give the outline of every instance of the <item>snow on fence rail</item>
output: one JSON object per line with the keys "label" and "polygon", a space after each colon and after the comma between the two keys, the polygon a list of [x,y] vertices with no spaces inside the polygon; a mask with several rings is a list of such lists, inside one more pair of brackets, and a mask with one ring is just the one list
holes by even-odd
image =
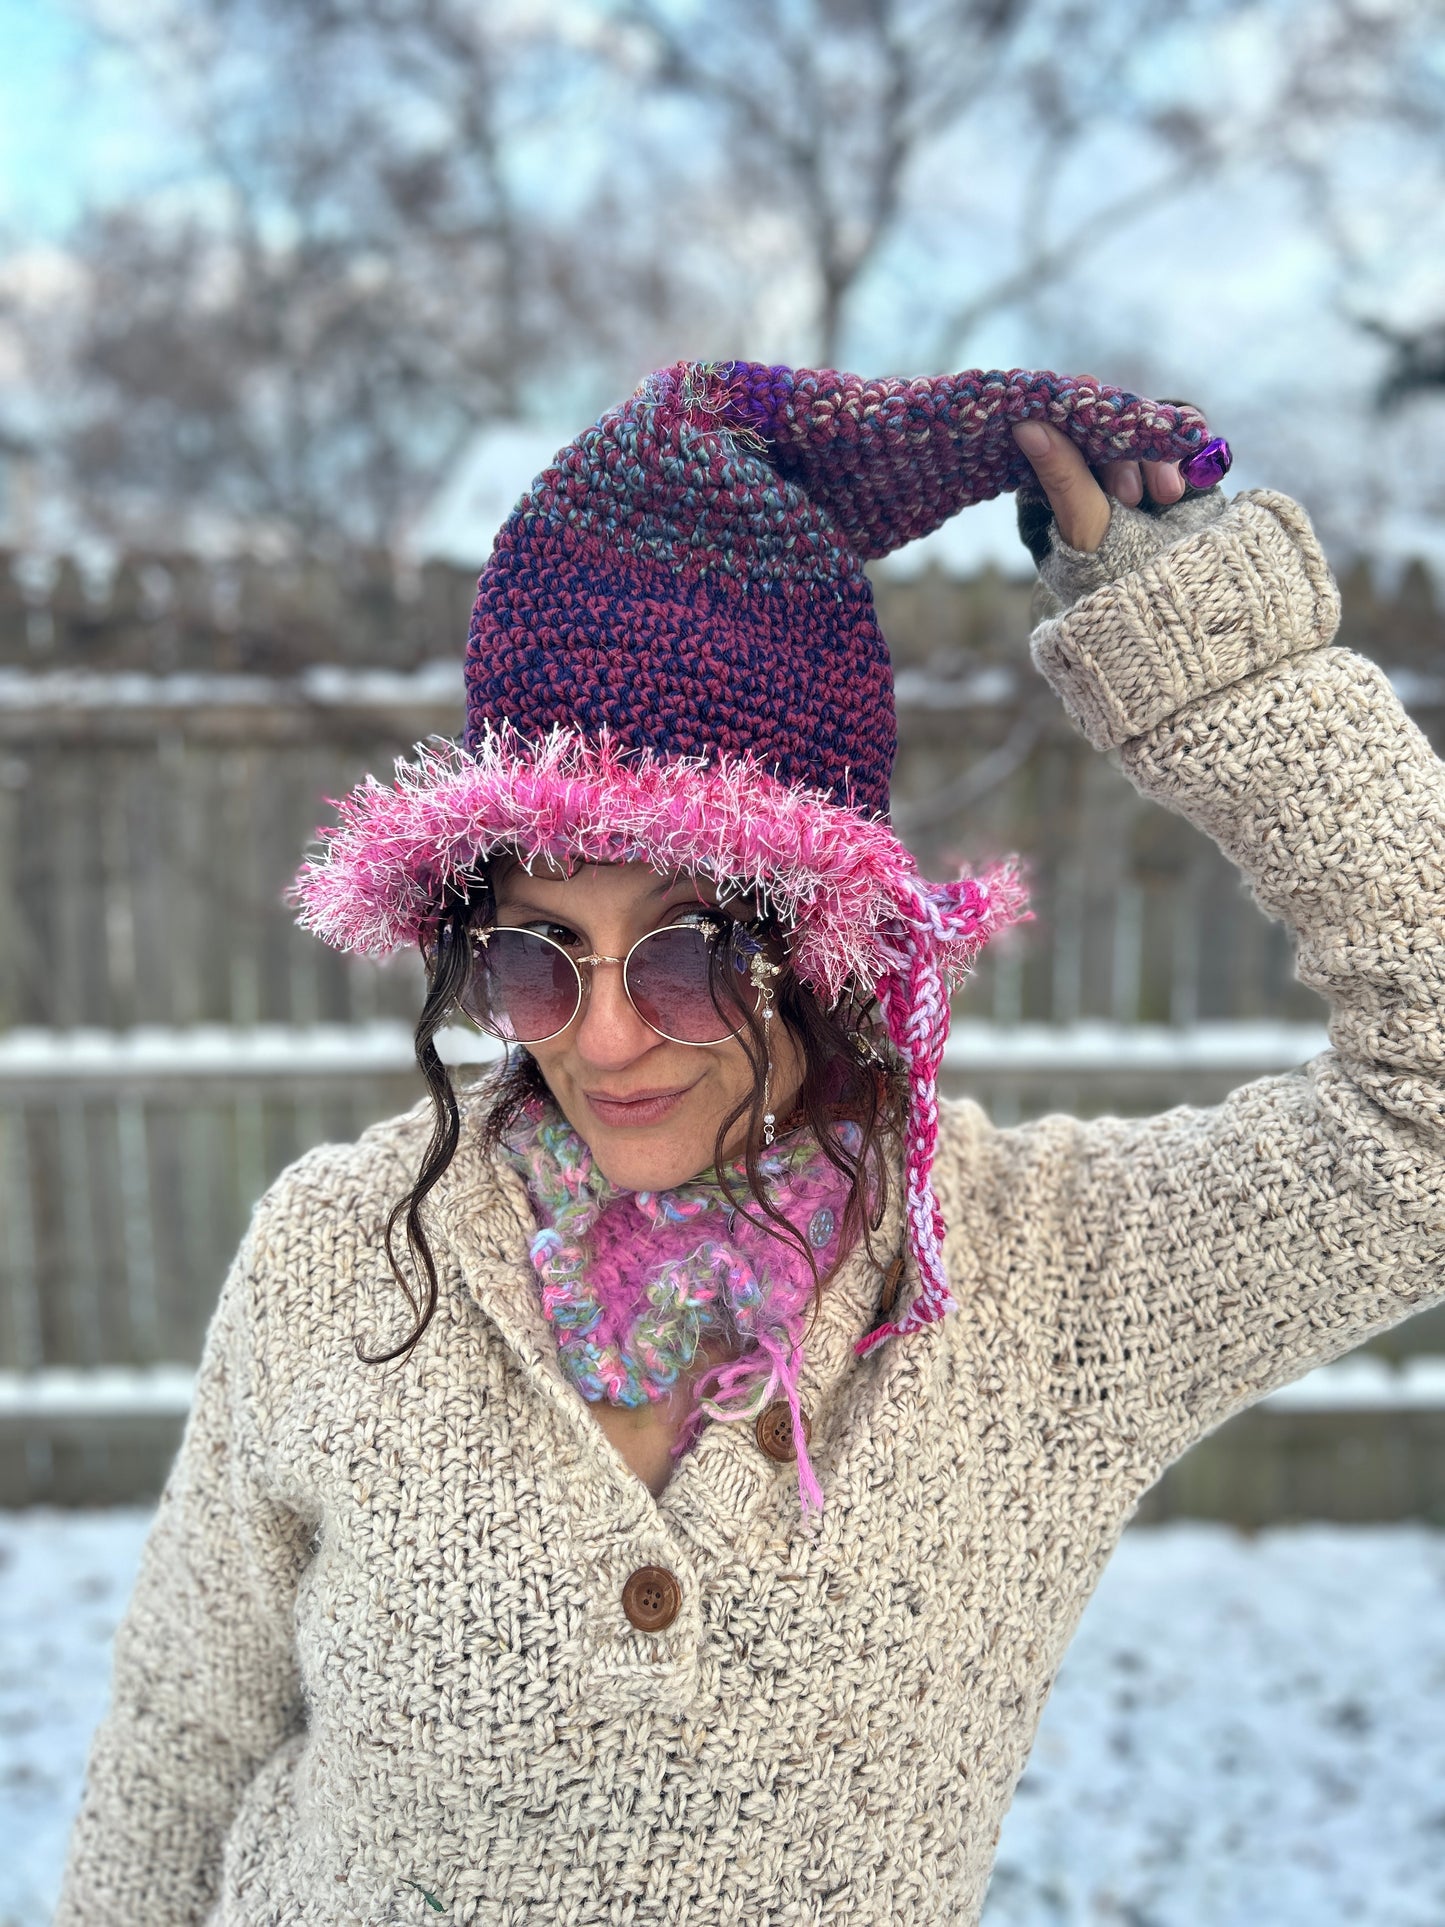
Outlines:
{"label": "snow on fence rail", "polygon": [[[281,677],[242,672],[56,669],[35,671],[0,665],[0,711],[156,709],[173,710],[234,706],[254,708],[301,706],[380,709],[461,706],[464,694],[461,663],[443,658],[408,670],[316,663]],[[900,710],[970,710],[1015,704],[1026,684],[1023,674],[1005,665],[991,664],[973,672],[942,676],[918,668],[900,668],[895,675],[895,702]],[[1387,672],[1398,695],[1412,709],[1445,706],[1445,678],[1397,667]]]}
{"label": "snow on fence rail", "polygon": [[[22,1028],[0,1033],[0,1370],[145,1366],[197,1357],[217,1289],[256,1199],[280,1171],[317,1142],[348,1142],[378,1119],[408,1109],[422,1094],[408,1021],[379,1017],[364,1023]],[[944,1089],[974,1096],[1001,1125],[1050,1110],[1149,1112],[1183,1101],[1215,1102],[1240,1081],[1297,1067],[1327,1046],[1324,1031],[1308,1024],[1249,1022],[1140,1026],[1099,1021],[1001,1026],[966,1019],[957,1025],[944,1062]],[[453,1027],[439,1038],[443,1057],[458,1067],[484,1068],[500,1047],[476,1033]]]}
{"label": "snow on fence rail", "polygon": [[[379,1021],[360,1025],[144,1026],[127,1031],[19,1029],[0,1036],[0,1082],[70,1079],[96,1083],[141,1078],[356,1076],[409,1071],[414,1065],[412,1033],[401,1021]],[[1293,1068],[1328,1048],[1328,1036],[1320,1026],[1273,1022],[1214,1022],[1182,1027],[1086,1022],[1065,1026],[1024,1023],[1009,1027],[963,1020],[954,1024],[943,1062],[951,1072],[1052,1071],[1071,1073],[1170,1072],[1199,1069],[1265,1073]],[[453,1026],[438,1036],[439,1055],[452,1066],[484,1065],[498,1060],[502,1049],[496,1040]]]}
{"label": "snow on fence rail", "polygon": [[358,668],[326,663],[311,664],[292,677],[275,677],[243,672],[155,672],[140,670],[113,670],[94,673],[79,668],[35,672],[0,666],[0,710],[31,711],[58,709],[108,712],[130,708],[167,710],[233,706],[261,708],[295,705],[393,709],[453,704],[459,711],[465,695],[460,661],[432,662],[408,671],[378,667]]}
{"label": "snow on fence rail", "polygon": [[[0,711],[88,710],[108,713],[118,709],[184,710],[189,708],[303,706],[384,709],[453,706],[460,712],[464,691],[461,660],[444,659],[406,670],[315,663],[288,677],[239,672],[55,669],[34,672],[0,665]],[[946,677],[915,669],[901,669],[895,679],[895,700],[899,709],[969,709],[1010,704],[1017,700],[1023,677],[1006,666],[992,665],[971,673]]]}
{"label": "snow on fence rail", "polygon": [[[181,1417],[189,1410],[196,1375],[186,1366],[169,1365],[145,1368],[46,1368],[30,1373],[0,1372],[0,1421],[123,1417],[134,1415]],[[1265,1409],[1296,1412],[1367,1411],[1445,1411],[1445,1356],[1430,1355],[1394,1362],[1360,1354],[1317,1369],[1260,1401]]]}

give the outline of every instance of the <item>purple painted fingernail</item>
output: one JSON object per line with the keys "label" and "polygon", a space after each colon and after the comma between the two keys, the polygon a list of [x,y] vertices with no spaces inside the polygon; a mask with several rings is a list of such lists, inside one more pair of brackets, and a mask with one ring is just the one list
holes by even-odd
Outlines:
{"label": "purple painted fingernail", "polygon": [[1226,440],[1217,437],[1210,440],[1181,464],[1180,474],[1187,484],[1199,489],[1206,489],[1218,483],[1232,466],[1232,453]]}

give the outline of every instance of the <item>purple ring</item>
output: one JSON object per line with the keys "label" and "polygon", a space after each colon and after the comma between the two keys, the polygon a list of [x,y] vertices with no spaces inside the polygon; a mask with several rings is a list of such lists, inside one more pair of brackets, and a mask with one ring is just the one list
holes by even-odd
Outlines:
{"label": "purple ring", "polygon": [[1226,440],[1215,436],[1181,464],[1180,473],[1186,484],[1199,489],[1207,489],[1217,484],[1229,470],[1232,464],[1232,453]]}

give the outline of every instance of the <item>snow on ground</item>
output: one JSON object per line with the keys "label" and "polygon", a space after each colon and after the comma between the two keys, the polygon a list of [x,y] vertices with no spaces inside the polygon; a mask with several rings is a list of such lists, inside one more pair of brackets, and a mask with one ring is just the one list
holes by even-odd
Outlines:
{"label": "snow on ground", "polygon": [[1184,1523],[1126,1533],[1064,1663],[1002,1837],[986,1927],[1440,1927],[1445,1921],[1445,1533],[1420,1526],[1278,1528],[1250,1539],[1222,1526]]}
{"label": "snow on ground", "polygon": [[[1420,1526],[1279,1528],[1248,1539],[1224,1527],[1184,1523],[1126,1533],[1059,1676],[1031,1762],[1005,1825],[985,1922],[994,1927],[1435,1927],[1445,1921],[1445,1533]],[[148,1515],[140,1511],[62,1514],[40,1510],[0,1518],[0,1927],[34,1927],[49,1915],[91,1729],[105,1702],[109,1638],[131,1584]]]}
{"label": "snow on ground", "polygon": [[90,1735],[107,1699],[110,1640],[132,1585],[149,1512],[137,1509],[67,1513],[38,1509],[0,1515],[0,1842],[0,1927],[37,1927],[50,1917],[71,1816],[78,1799]]}

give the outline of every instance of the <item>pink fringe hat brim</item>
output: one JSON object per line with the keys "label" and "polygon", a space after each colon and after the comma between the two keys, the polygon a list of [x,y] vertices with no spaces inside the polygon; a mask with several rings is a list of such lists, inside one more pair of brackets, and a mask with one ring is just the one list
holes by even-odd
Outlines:
{"label": "pink fringe hat brim", "polygon": [[722,756],[706,761],[623,751],[561,727],[533,742],[503,725],[470,752],[448,742],[418,745],[414,760],[398,761],[394,787],[369,778],[334,806],[340,820],[317,831],[323,849],[304,864],[288,893],[301,925],[339,949],[380,958],[422,938],[447,894],[495,852],[515,854],[523,864],[644,861],[660,873],[685,872],[709,876],[724,897],[758,892],[790,928],[792,961],[799,975],[832,1002],[849,984],[870,988],[922,938],[934,950],[941,978],[956,987],[985,941],[1027,914],[1025,888],[1013,859],[948,883],[927,884],[887,822],[842,806],[821,792],[786,785],[747,758]]}

